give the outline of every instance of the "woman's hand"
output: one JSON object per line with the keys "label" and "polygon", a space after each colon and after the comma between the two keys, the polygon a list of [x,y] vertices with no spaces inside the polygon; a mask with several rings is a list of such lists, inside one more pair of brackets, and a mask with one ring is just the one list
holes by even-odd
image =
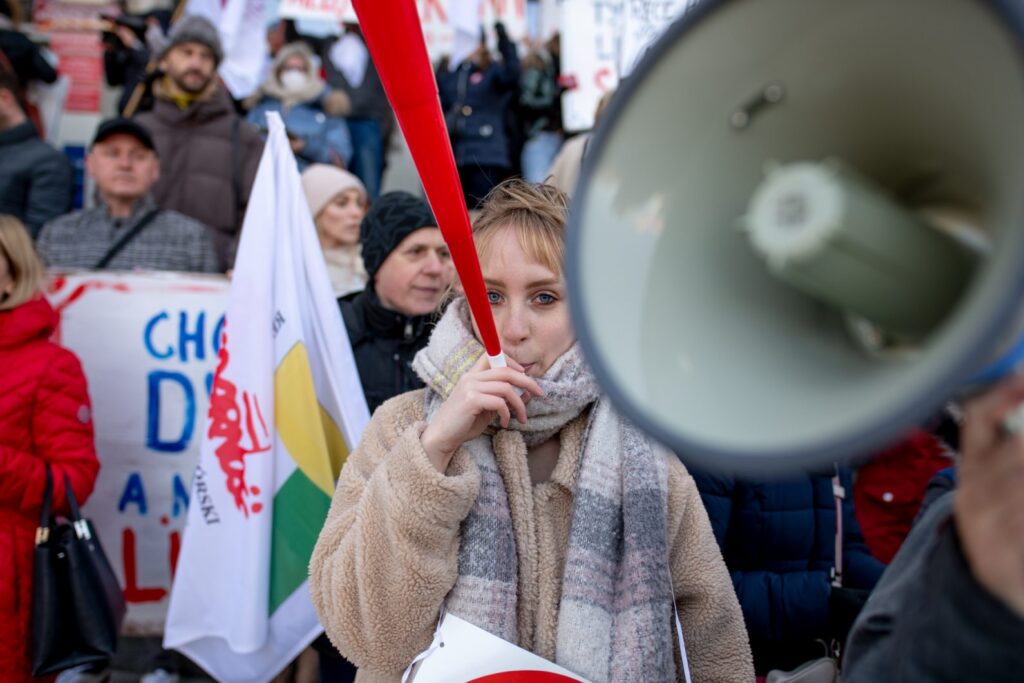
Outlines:
{"label": "woman's hand", "polygon": [[986,589],[1019,615],[1024,617],[1024,462],[1024,436],[1019,432],[1007,433],[1003,426],[1005,418],[1024,403],[1024,376],[1018,376],[1002,383],[967,405],[962,442],[963,460],[958,469],[954,505],[956,526],[963,551],[974,576]]}
{"label": "woman's hand", "polygon": [[421,442],[430,461],[440,472],[444,473],[453,455],[462,444],[480,435],[497,415],[502,426],[507,428],[513,416],[521,423],[527,422],[526,406],[532,395],[543,396],[543,391],[535,380],[525,375],[520,364],[509,358],[507,368],[490,368],[486,355],[483,355],[472,368],[463,375],[421,436]]}

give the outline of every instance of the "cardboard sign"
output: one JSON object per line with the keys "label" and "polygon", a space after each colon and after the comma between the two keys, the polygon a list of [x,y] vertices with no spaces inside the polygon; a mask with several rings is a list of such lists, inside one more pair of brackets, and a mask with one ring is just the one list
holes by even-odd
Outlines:
{"label": "cardboard sign", "polygon": [[48,298],[61,315],[57,341],[78,355],[85,373],[93,408],[97,452],[101,465],[95,488],[83,511],[92,519],[105,550],[125,590],[128,609],[123,632],[134,635],[159,635],[163,630],[172,576],[176,565],[203,424],[227,301],[228,281],[218,275],[83,273],[54,276],[48,287]]}

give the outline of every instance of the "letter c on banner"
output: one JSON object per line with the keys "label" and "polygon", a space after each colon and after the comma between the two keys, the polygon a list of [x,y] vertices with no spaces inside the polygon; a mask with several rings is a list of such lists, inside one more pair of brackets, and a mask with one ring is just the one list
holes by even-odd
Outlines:
{"label": "letter c on banner", "polygon": [[146,324],[144,335],[144,344],[149,354],[154,357],[161,360],[169,358],[173,355],[173,346],[168,344],[166,351],[160,352],[154,348],[152,336],[154,329],[160,321],[170,318],[165,310],[158,314],[152,317]]}

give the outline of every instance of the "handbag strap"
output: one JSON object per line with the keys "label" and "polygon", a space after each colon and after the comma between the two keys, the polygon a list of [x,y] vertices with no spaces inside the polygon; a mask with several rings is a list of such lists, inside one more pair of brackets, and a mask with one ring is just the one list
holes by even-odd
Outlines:
{"label": "handbag strap", "polygon": [[845,488],[842,486],[839,474],[838,466],[835,466],[835,473],[832,478],[832,488],[836,511],[836,529],[834,563],[832,571],[831,584],[835,587],[842,587],[843,555],[843,504],[846,494]]}
{"label": "handbag strap", "polygon": [[160,208],[155,208],[147,213],[112,245],[96,264],[93,269],[97,270],[105,268],[111,260],[154,219],[155,219],[160,212]]}
{"label": "handbag strap", "polygon": [[36,545],[40,545],[47,542],[52,522],[51,516],[52,504],[52,490],[53,486],[52,475],[49,463],[44,463],[45,473],[45,484],[41,511],[40,522],[36,532]]}
{"label": "handbag strap", "polygon": [[63,475],[65,487],[65,492],[70,511],[70,518],[73,527],[78,538],[85,540],[91,539],[92,535],[88,521],[82,518],[78,502],[66,472]]}

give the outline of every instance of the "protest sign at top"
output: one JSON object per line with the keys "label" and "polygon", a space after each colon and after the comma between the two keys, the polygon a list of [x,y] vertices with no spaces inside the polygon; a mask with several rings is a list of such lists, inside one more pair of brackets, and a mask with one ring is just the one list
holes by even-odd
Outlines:
{"label": "protest sign at top", "polygon": [[571,131],[586,130],[593,126],[595,109],[602,95],[616,88],[620,79],[630,72],[644,52],[673,21],[697,4],[698,0],[562,0],[562,75],[575,86],[563,95],[563,116],[565,128]]}
{"label": "protest sign at top", "polygon": [[[525,37],[527,32],[526,0],[416,0],[417,6],[429,55],[433,62],[451,52],[455,32],[450,24],[450,17],[464,4],[479,4],[480,26],[487,30],[490,44],[494,44],[492,27],[494,22],[499,20],[503,22],[511,38],[516,41]],[[359,23],[350,0],[280,0],[279,16],[286,18],[322,20],[336,22]]]}

